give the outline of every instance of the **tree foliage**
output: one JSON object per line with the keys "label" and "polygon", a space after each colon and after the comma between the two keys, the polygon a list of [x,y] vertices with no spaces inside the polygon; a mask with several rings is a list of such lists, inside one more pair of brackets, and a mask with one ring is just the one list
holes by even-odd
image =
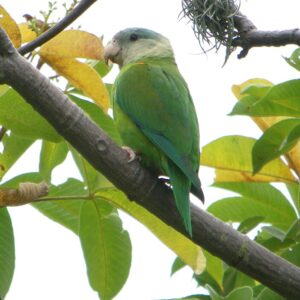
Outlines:
{"label": "tree foliage", "polygon": [[[34,110],[10,87],[3,84],[0,88],[0,106],[1,142],[3,149],[0,154],[0,180],[34,142],[40,141],[39,172],[20,174],[8,181],[1,181],[0,198],[9,189],[17,189],[20,183],[46,181],[49,186],[49,194],[31,205],[49,218],[69,229],[79,237],[86,263],[89,282],[101,299],[111,299],[121,290],[127,279],[130,268],[132,251],[129,233],[124,229],[118,211],[123,210],[150,229],[160,240],[174,251],[178,256],[172,267],[172,275],[186,265],[192,268],[196,282],[207,290],[207,295],[191,295],[184,299],[261,299],[282,299],[279,295],[205,251],[142,207],[128,200],[124,194],[113,186],[102,174],[98,172]],[[203,147],[201,164],[215,169],[216,176],[212,188],[221,188],[233,192],[234,196],[217,200],[206,210],[234,227],[245,235],[250,233],[255,241],[300,267],[300,251],[299,246],[300,226],[298,218],[300,209],[298,187],[300,170],[299,159],[300,153],[299,144],[300,80],[293,80],[274,85],[265,79],[252,79],[233,87],[233,92],[238,101],[230,114],[249,116],[264,132],[258,139],[241,136],[224,136]],[[64,91],[75,105],[79,107],[116,142],[120,142],[114,123],[108,112],[110,108],[109,92],[110,88],[102,79],[111,70],[103,63],[103,47],[101,39],[87,32],[73,29],[64,31],[32,53],[27,57],[41,69],[45,63],[55,71],[54,79],[63,77],[67,83]],[[0,295],[3,300],[9,289],[14,269],[14,242],[13,231],[8,210],[0,208]],[[0,6],[0,25],[5,29],[16,47],[35,39],[39,34],[37,18],[29,23],[17,24],[4,8]],[[58,186],[53,184],[52,171],[65,160],[70,153],[82,179],[69,178]],[[299,49],[285,60],[293,67],[300,71]],[[286,187],[289,195],[284,194],[275,182]]]}

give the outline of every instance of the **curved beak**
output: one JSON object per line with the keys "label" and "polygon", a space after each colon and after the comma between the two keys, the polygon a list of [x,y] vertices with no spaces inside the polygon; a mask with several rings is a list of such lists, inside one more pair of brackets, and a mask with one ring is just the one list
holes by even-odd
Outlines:
{"label": "curved beak", "polygon": [[111,40],[107,45],[104,50],[104,55],[105,63],[108,64],[110,60],[111,62],[119,64],[121,48],[116,40]]}

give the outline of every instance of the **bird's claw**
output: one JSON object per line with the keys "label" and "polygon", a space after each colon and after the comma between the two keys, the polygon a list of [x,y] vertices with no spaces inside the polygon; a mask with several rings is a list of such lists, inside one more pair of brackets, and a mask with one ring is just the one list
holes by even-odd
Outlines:
{"label": "bird's claw", "polygon": [[137,158],[137,156],[133,149],[130,149],[132,148],[126,146],[122,146],[122,149],[126,151],[128,155],[128,163],[129,163],[133,161]]}

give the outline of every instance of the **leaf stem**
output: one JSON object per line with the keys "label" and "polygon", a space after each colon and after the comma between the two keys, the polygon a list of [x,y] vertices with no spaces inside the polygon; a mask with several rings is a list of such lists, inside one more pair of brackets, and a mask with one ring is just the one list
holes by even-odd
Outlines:
{"label": "leaf stem", "polygon": [[67,196],[49,197],[44,197],[34,200],[34,204],[36,202],[53,201],[71,200],[93,200],[94,198],[93,196],[89,195],[84,196],[80,195],[80,196],[73,195],[71,196]]}

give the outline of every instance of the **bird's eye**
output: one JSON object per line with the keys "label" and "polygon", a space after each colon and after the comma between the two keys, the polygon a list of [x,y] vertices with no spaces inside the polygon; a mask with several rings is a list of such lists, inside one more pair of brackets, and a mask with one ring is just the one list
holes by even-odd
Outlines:
{"label": "bird's eye", "polygon": [[134,41],[138,40],[138,35],[134,33],[130,35],[130,41]]}

